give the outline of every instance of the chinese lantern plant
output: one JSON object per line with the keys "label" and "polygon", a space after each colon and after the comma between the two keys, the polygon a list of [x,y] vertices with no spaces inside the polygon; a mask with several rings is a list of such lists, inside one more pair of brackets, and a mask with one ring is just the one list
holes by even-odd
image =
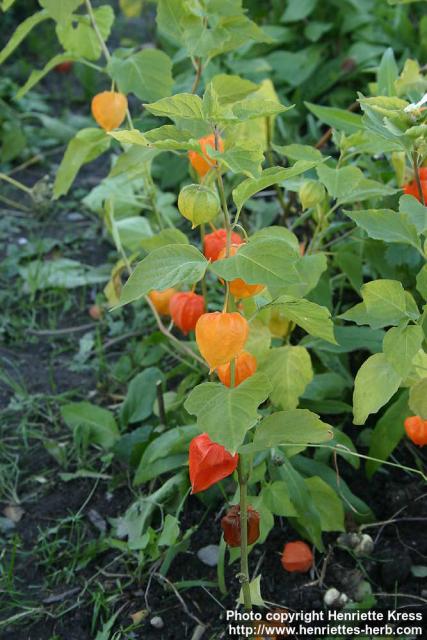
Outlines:
{"label": "chinese lantern plant", "polygon": [[[276,167],[262,168],[263,147],[233,137],[233,122],[279,114],[286,110],[277,102],[270,103],[252,96],[222,105],[214,79],[207,87],[203,100],[196,95],[182,94],[146,105],[146,109],[155,115],[188,121],[188,142],[180,135],[180,149],[191,151],[188,160],[196,171],[200,167],[195,154],[210,156],[199,175],[204,184],[185,186],[178,198],[179,210],[194,228],[214,217],[221,228],[205,235],[201,249],[189,243],[167,244],[152,251],[136,266],[123,288],[119,304],[127,304],[144,297],[152,290],[161,291],[175,287],[196,289],[203,278],[207,284],[206,305],[194,324],[194,305],[189,298],[200,301],[200,312],[203,300],[197,291],[176,293],[169,302],[170,313],[184,332],[194,328],[198,351],[215,379],[195,386],[184,403],[187,411],[196,417],[200,433],[190,444],[189,470],[193,493],[199,493],[227,477],[237,477],[237,490],[224,523],[226,536],[240,556],[240,571],[244,604],[248,610],[252,605],[248,566],[249,546],[265,539],[273,523],[273,514],[282,514],[276,492],[285,490],[289,479],[300,485],[299,496],[293,496],[294,508],[287,496],[288,514],[300,523],[305,535],[322,550],[320,515],[315,506],[315,486],[322,482],[318,477],[309,485],[285,458],[281,469],[269,455],[269,450],[297,444],[302,451],[309,443],[329,442],[333,429],[310,410],[298,408],[299,399],[314,375],[308,349],[296,344],[285,344],[271,349],[271,333],[261,319],[262,314],[284,313],[292,323],[325,340],[335,343],[332,320],[327,309],[305,299],[326,269],[326,256],[321,253],[301,255],[299,239],[284,227],[266,228],[250,236],[239,220],[241,211],[247,200],[258,192],[291,176],[299,175],[320,163],[322,159],[299,163],[289,168]],[[175,149],[174,141],[165,142],[163,134],[157,129],[133,136],[129,131],[111,132],[117,140],[133,140],[137,146],[160,144]],[[256,495],[252,478],[255,455],[263,451],[269,462],[259,479],[262,489]],[[331,497],[330,502],[337,515],[331,527],[343,528],[343,506],[333,490],[323,482],[322,487]],[[190,137],[194,119],[211,131],[209,148]],[[215,280],[224,284],[224,297],[221,310],[215,309],[209,283]],[[228,199],[224,182],[227,172],[239,181]],[[179,136],[173,125],[166,125],[170,136]],[[308,519],[302,515],[307,508],[311,514]]]}

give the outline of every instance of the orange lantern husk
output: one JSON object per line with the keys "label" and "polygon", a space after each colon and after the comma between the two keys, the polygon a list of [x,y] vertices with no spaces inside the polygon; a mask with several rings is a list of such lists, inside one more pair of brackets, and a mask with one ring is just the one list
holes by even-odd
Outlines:
{"label": "orange lantern husk", "polygon": [[410,440],[415,444],[419,446],[423,446],[427,444],[427,420],[422,419],[420,416],[412,416],[405,419],[404,423],[404,427],[407,435]]}
{"label": "orange lantern husk", "polygon": [[91,107],[93,116],[98,125],[106,131],[110,131],[120,126],[125,119],[128,106],[127,96],[119,92],[110,91],[106,91],[96,95],[93,99]]}
{"label": "orange lantern husk", "polygon": [[[227,237],[227,233],[225,229],[219,229],[207,235],[206,233],[203,244],[203,251],[206,258],[212,262],[218,260],[219,255],[223,248],[226,247]],[[244,243],[244,241],[238,233],[232,231],[231,236],[231,241],[232,245],[238,245]]]}
{"label": "orange lantern husk", "polygon": [[199,319],[196,326],[196,341],[200,352],[208,364],[211,371],[221,365],[228,363],[241,353],[249,334],[249,325],[247,321],[240,313],[236,312],[229,313],[225,312],[204,313]]}
{"label": "orange lantern husk", "polygon": [[239,457],[238,454],[232,455],[222,446],[212,441],[208,435],[205,433],[195,437],[191,442],[189,449],[189,471],[192,493],[197,493],[205,490],[219,481],[232,474],[237,467]]}
{"label": "orange lantern husk", "polygon": [[[232,505],[226,514],[221,520],[221,529],[222,527],[225,542],[231,547],[239,547],[241,543],[241,531],[240,504]],[[247,510],[247,541],[249,545],[254,544],[258,539],[260,535],[260,515],[252,506],[248,505]]]}
{"label": "orange lantern husk", "polygon": [[[215,134],[210,134],[199,139],[199,143],[202,150],[202,154],[193,150],[188,152],[188,157],[192,166],[199,176],[202,178],[214,167],[214,160],[209,156],[208,149],[215,150]],[[224,148],[223,140],[219,137],[218,142],[218,151],[223,152]]]}
{"label": "orange lantern husk", "polygon": [[281,562],[284,569],[289,572],[305,573],[310,570],[313,565],[313,555],[309,546],[304,541],[296,541],[294,542],[289,542],[285,544],[281,557]]}
{"label": "orange lantern husk", "polygon": [[183,333],[186,334],[195,329],[198,320],[205,313],[205,304],[203,296],[197,294],[193,292],[180,292],[174,294],[171,299],[169,304],[170,314],[175,325],[180,328]]}
{"label": "orange lantern husk", "polygon": [[162,291],[153,290],[147,295],[160,315],[166,316],[170,315],[169,307],[171,298],[178,292],[175,288],[168,288]]}
{"label": "orange lantern husk", "polygon": [[[234,382],[234,386],[238,386],[240,384],[246,379],[254,374],[257,369],[257,360],[251,353],[244,351],[235,358]],[[231,383],[231,362],[218,366],[216,370],[220,380],[225,386],[230,387]]]}

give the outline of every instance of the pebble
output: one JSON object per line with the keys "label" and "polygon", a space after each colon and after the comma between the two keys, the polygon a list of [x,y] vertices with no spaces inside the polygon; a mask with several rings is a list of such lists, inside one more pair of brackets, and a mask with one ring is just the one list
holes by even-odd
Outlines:
{"label": "pebble", "polygon": [[164,623],[162,618],[159,616],[154,616],[150,621],[151,626],[152,626],[157,629],[161,629],[164,627]]}
{"label": "pebble", "polygon": [[217,566],[218,562],[219,550],[219,546],[211,544],[198,550],[197,555],[198,559],[205,564],[211,567]]}

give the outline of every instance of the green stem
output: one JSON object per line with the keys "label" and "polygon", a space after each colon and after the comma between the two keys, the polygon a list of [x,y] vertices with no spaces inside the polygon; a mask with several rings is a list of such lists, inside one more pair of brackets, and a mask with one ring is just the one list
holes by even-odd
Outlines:
{"label": "green stem", "polygon": [[[201,287],[202,293],[204,300],[205,308],[207,311],[208,305],[208,295],[206,281],[206,275],[204,275],[201,281]],[[203,250],[205,235],[205,224],[202,223],[200,226],[200,237],[201,241],[202,249]]]}
{"label": "green stem", "polygon": [[85,0],[85,3],[90,20],[95,33],[97,37],[106,60],[108,64],[111,60],[111,56],[107,46],[96,22],[96,21],[92,5],[91,4],[91,0]]}
{"label": "green stem", "polygon": [[0,180],[2,180],[7,182],[16,188],[26,193],[32,197],[33,197],[33,194],[32,189],[26,186],[13,178],[12,178],[6,174],[2,173],[0,173]]}
{"label": "green stem", "polygon": [[[272,140],[271,136],[272,132],[272,122],[271,117],[266,117],[265,121],[266,123],[266,131],[267,153],[267,158],[269,166],[272,167],[274,166],[274,161],[272,145]],[[284,223],[287,216],[287,208],[282,191],[278,184],[273,185],[282,211],[282,218]]]}
{"label": "green stem", "polygon": [[252,605],[249,581],[248,552],[248,532],[247,509],[247,476],[245,475],[244,464],[244,460],[242,455],[240,455],[238,467],[238,476],[240,492],[240,520],[241,540],[240,549],[241,553],[240,564],[240,579],[242,586],[244,605],[246,611],[252,611]]}
{"label": "green stem", "polygon": [[412,157],[415,179],[417,185],[419,196],[421,202],[425,207],[425,200],[421,182],[419,172],[417,153],[418,152],[414,151]]}

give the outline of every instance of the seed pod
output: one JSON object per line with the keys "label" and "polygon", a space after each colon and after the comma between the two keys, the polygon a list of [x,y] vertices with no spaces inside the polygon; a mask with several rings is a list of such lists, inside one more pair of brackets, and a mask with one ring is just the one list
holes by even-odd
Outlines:
{"label": "seed pod", "polygon": [[279,338],[286,336],[288,334],[291,323],[279,309],[272,307],[269,323],[269,329],[272,335]]}
{"label": "seed pod", "polygon": [[[221,251],[226,245],[227,234],[225,229],[220,229],[212,233],[205,235],[203,247],[205,257],[213,262],[217,260]],[[244,240],[236,232],[232,232],[231,237],[231,243],[234,245],[238,245],[244,243]]]}
{"label": "seed pod", "polygon": [[206,490],[211,486],[234,472],[238,463],[238,454],[232,455],[222,446],[216,443],[212,442],[208,434],[204,433],[192,439],[189,449],[189,472],[192,489],[192,493],[196,493]]}
{"label": "seed pod", "polygon": [[196,341],[200,352],[209,365],[211,370],[232,360],[242,351],[249,334],[249,325],[245,318],[238,312],[227,313],[223,312],[214,312],[202,315],[199,319],[196,326]]}
{"label": "seed pod", "polygon": [[285,543],[281,558],[281,562],[284,569],[289,572],[293,572],[306,573],[313,565],[313,555],[309,546],[304,541],[297,541],[293,542]]}
{"label": "seed pod", "polygon": [[[208,154],[208,148],[215,150],[215,134],[211,134],[198,139],[202,150],[202,154],[195,151],[189,151],[188,154],[189,161],[199,176],[204,177],[214,165],[214,161]],[[223,139],[219,138],[218,143],[218,151],[222,152],[224,149]]]}
{"label": "seed pod", "polygon": [[404,425],[406,433],[408,437],[413,443],[418,445],[423,446],[427,444],[427,420],[423,420],[420,416],[411,416],[404,421]]}
{"label": "seed pod", "polygon": [[126,96],[120,92],[106,91],[96,95],[92,101],[92,115],[100,127],[107,131],[110,131],[120,126],[125,119],[128,103]]}
{"label": "seed pod", "polygon": [[[244,280],[240,278],[236,278],[236,279],[229,281],[229,289],[231,294],[236,298],[247,298],[255,295],[261,292],[265,287],[264,285],[252,284],[247,284]],[[240,245],[232,245],[230,248],[229,257],[236,255]],[[224,247],[218,256],[218,260],[226,259],[226,247]]]}
{"label": "seed pod", "polygon": [[[255,357],[248,352],[244,351],[235,358],[235,363],[234,386],[237,386],[246,379],[254,374],[257,368],[257,362]],[[217,373],[220,380],[225,386],[230,387],[231,381],[231,362],[217,367]]]}
{"label": "seed pod", "polygon": [[220,202],[216,193],[211,189],[202,185],[192,184],[184,187],[181,191],[178,198],[178,208],[182,216],[191,221],[193,229],[200,224],[209,222],[216,217],[220,209]]}
{"label": "seed pod", "polygon": [[171,299],[169,304],[170,314],[175,325],[179,327],[184,334],[195,329],[198,320],[205,312],[204,297],[193,292],[180,292],[174,294]]}
{"label": "seed pod", "polygon": [[[232,506],[221,520],[221,529],[222,527],[225,542],[231,547],[239,547],[241,543],[241,530],[240,509],[240,505],[237,504]],[[249,505],[247,509],[247,520],[248,544],[250,545],[255,543],[258,539],[260,535],[260,514]]]}
{"label": "seed pod", "polygon": [[314,207],[322,202],[325,196],[326,192],[324,186],[320,182],[313,180],[308,180],[303,182],[299,189],[299,196],[302,206],[304,210],[309,208]]}
{"label": "seed pod", "polygon": [[151,301],[156,309],[160,315],[166,316],[170,315],[169,307],[171,298],[178,292],[175,288],[168,288],[162,291],[152,290],[148,295]]}

